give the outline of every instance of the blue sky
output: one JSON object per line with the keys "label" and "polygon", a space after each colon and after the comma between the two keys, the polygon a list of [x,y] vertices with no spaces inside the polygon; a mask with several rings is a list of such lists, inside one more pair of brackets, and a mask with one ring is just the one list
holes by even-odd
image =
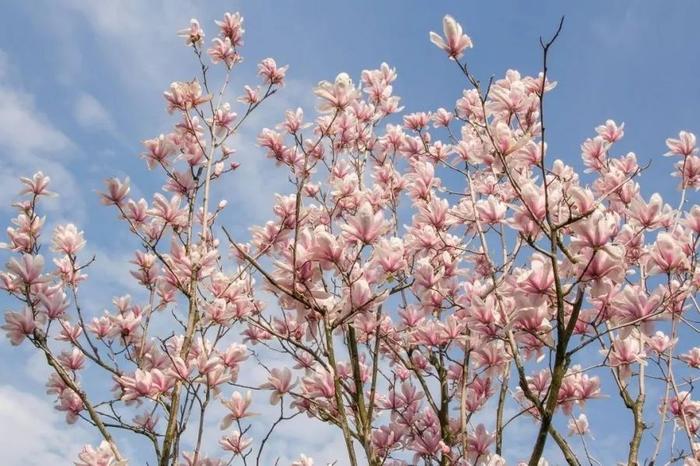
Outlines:
{"label": "blue sky", "polygon": [[[675,182],[669,182],[670,163],[659,155],[665,152],[664,139],[683,129],[698,132],[700,54],[699,3],[695,1],[537,1],[365,1],[349,2],[317,1],[199,2],[182,0],[105,2],[72,0],[5,3],[0,21],[0,217],[5,225],[13,214],[8,207],[18,185],[15,178],[41,168],[56,181],[54,187],[63,197],[49,205],[50,224],[71,219],[82,227],[98,260],[85,298],[97,314],[116,296],[134,291],[124,267],[132,246],[123,226],[115,229],[114,213],[100,206],[95,193],[109,175],[131,176],[136,189],[147,193],[158,187],[158,180],[149,175],[139,157],[140,141],[166,131],[172,121],[167,115],[161,94],[171,81],[191,79],[196,71],[189,52],[174,34],[194,16],[200,19],[210,39],[215,33],[212,21],[227,11],[240,11],[246,17],[245,62],[233,86],[254,81],[254,64],[268,55],[289,66],[289,83],[278,98],[254,120],[250,131],[241,134],[238,144],[243,176],[226,194],[240,214],[231,219],[236,228],[266,219],[275,192],[285,189],[284,181],[254,146],[255,131],[278,122],[284,110],[300,105],[311,108],[311,86],[344,70],[356,78],[362,69],[375,67],[384,61],[397,68],[399,77],[394,88],[409,112],[452,106],[464,86],[462,76],[426,38],[430,30],[441,31],[441,17],[448,12],[461,22],[476,46],[468,55],[471,68],[484,80],[501,76],[509,67],[534,75],[542,63],[537,37],[551,35],[561,15],[566,15],[564,30],[551,55],[550,76],[560,83],[547,102],[550,155],[578,164],[581,142],[592,135],[594,127],[609,118],[625,123],[625,137],[618,150],[636,152],[641,161],[653,160],[645,191],[673,194]],[[27,347],[15,351],[3,340],[0,345],[0,443],[5,465],[67,463],[65,450],[74,450],[78,442],[61,427],[60,418],[42,398],[44,374]],[[45,443],[27,440],[26,433],[36,433]],[[2,311],[14,304],[0,297]]]}

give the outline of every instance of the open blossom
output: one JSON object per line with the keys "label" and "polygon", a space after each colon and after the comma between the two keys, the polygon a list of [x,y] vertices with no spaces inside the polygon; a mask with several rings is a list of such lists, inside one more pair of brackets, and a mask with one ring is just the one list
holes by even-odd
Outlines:
{"label": "open blossom", "polygon": [[229,38],[227,37],[223,39],[218,38],[214,38],[212,42],[212,47],[207,52],[211,58],[213,64],[216,64],[220,62],[224,62],[229,67],[240,61],[240,57],[234,48]]}
{"label": "open blossom", "polygon": [[179,31],[178,32],[178,36],[183,37],[186,45],[190,45],[197,46],[202,44],[205,36],[204,32],[200,25],[199,21],[194,18],[190,20],[190,26]]}
{"label": "open blossom", "polygon": [[618,126],[615,121],[611,120],[606,120],[605,124],[600,126],[596,127],[596,131],[606,142],[611,144],[616,142],[620,140],[624,135],[624,123]]}
{"label": "open blossom", "polygon": [[333,83],[326,81],[321,81],[314,90],[314,94],[319,97],[322,101],[318,108],[322,112],[327,112],[342,111],[349,107],[358,98],[358,93],[354,86],[350,77],[347,73],[339,73],[336,77]]}
{"label": "open blossom", "polygon": [[157,138],[146,140],[143,143],[146,150],[142,155],[146,162],[150,171],[160,164],[165,166],[169,165],[169,157],[174,154],[177,148],[171,139],[171,138],[161,134]]}
{"label": "open blossom", "polygon": [[58,398],[56,408],[58,411],[62,411],[66,413],[66,422],[69,424],[74,424],[78,419],[80,414],[85,408],[84,404],[81,398],[74,390],[67,388],[61,392]]}
{"label": "open blossom", "polygon": [[589,423],[586,415],[582,413],[576,418],[570,419],[568,425],[569,435],[583,435],[589,433]]}
{"label": "open blossom", "polygon": [[407,265],[404,256],[404,246],[400,238],[394,237],[387,239],[381,239],[375,248],[374,252],[375,256],[374,259],[382,268],[387,274],[395,273],[402,269]]}
{"label": "open blossom", "polygon": [[263,59],[258,66],[258,73],[263,79],[266,84],[273,85],[283,85],[288,66],[278,67],[274,59],[270,58]]}
{"label": "open blossom", "polygon": [[72,371],[76,371],[80,370],[84,368],[86,358],[82,351],[77,348],[73,348],[71,352],[69,353],[65,351],[61,353],[58,357],[58,359],[64,367]]}
{"label": "open blossom", "polygon": [[102,199],[102,203],[108,205],[114,204],[115,205],[121,205],[125,200],[130,191],[129,178],[127,177],[123,182],[116,178],[112,178],[105,181],[107,188],[107,193],[101,193]]}
{"label": "open blossom", "polygon": [[446,51],[451,59],[458,59],[462,57],[465,50],[473,47],[472,41],[463,31],[461,25],[455,21],[453,17],[446,15],[443,19],[443,28],[444,38],[434,32],[430,32],[430,39],[432,43]]}
{"label": "open blossom", "polygon": [[[282,422],[304,431],[300,413],[326,424],[355,451],[356,464],[437,464],[505,466],[503,441],[518,441],[521,423],[544,451],[565,447],[564,434],[591,440],[587,415],[603,397],[612,417],[629,410],[630,400],[647,387],[632,421],[671,429],[661,446],[675,442],[678,451],[700,460],[700,402],[691,400],[695,371],[700,368],[700,347],[693,346],[693,314],[699,282],[700,209],[688,188],[700,186],[700,156],[695,135],[685,131],[666,141],[675,176],[682,177],[680,201],[647,194],[638,176],[644,167],[634,153],[618,150],[626,126],[606,119],[581,146],[581,160],[557,159],[545,137],[542,94],[557,85],[545,72],[529,76],[512,69],[482,84],[460,60],[473,43],[450,15],[443,18],[443,35],[430,32],[430,40],[458,64],[466,87],[453,104],[402,113],[396,69],[385,63],[374,69],[344,72],[314,88],[318,109],[292,108],[253,134],[241,125],[261,121],[253,113],[284,85],[288,68],[267,57],[257,65],[258,85],[246,86],[228,72],[242,61],[243,19],[239,13],[225,13],[207,50],[198,20],[179,32],[193,53],[198,73],[172,83],[163,95],[173,124],[144,143],[140,156],[160,183],[139,183],[138,198],[131,198],[130,179],[109,179],[100,197],[135,240],[126,275],[137,292],[114,298],[111,310],[96,314],[97,301],[78,292],[93,261],[78,260],[86,245],[83,232],[73,223],[57,223],[42,206],[50,179],[41,172],[24,179],[2,249],[9,255],[0,276],[0,288],[19,304],[5,313],[2,328],[11,344],[35,350],[54,367],[44,389],[68,423],[86,421],[108,439],[97,447],[88,445],[79,453],[76,466],[126,466],[99,421],[118,443],[135,433],[150,438],[154,452],[138,451],[138,461],[186,466],[224,466],[230,463],[296,458],[291,466],[314,466],[311,457],[273,447]],[[288,179],[288,190],[271,183],[230,202],[221,198],[246,186],[239,167],[254,162],[233,135],[256,134],[272,179]],[[247,231],[236,208],[274,188],[278,190],[266,219]],[[223,432],[213,453],[205,435],[214,415]],[[46,265],[39,253],[48,248],[55,253]],[[642,428],[643,452],[653,434]],[[677,454],[669,450],[659,453],[659,462]],[[534,456],[530,463],[547,466],[546,459]],[[235,92],[239,104],[225,102]]]}
{"label": "open blossom", "polygon": [[39,255],[23,254],[19,260],[13,257],[7,265],[7,270],[15,275],[21,284],[29,286],[37,284],[46,281],[46,277],[42,276],[44,261],[43,257]]}
{"label": "open blossom", "polygon": [[234,431],[234,432],[222,438],[219,442],[219,444],[224,450],[229,451],[237,455],[242,455],[248,448],[252,443],[252,439],[245,437],[238,431]]}
{"label": "open blossom", "polygon": [[432,116],[433,123],[435,127],[448,127],[450,123],[454,118],[454,114],[448,111],[443,108],[439,108]]}
{"label": "open blossom", "polygon": [[321,369],[302,380],[303,391],[311,398],[321,397],[324,398],[332,398],[335,393],[334,375],[329,372]]}
{"label": "open blossom", "polygon": [[694,347],[686,353],[680,355],[679,358],[691,367],[696,368],[700,368],[700,347]]}
{"label": "open blossom", "polygon": [[620,376],[622,380],[627,380],[631,374],[631,365],[637,363],[646,364],[645,360],[646,356],[638,335],[631,335],[626,338],[614,340],[612,347],[609,352],[601,349],[601,353],[608,355],[608,364],[612,367],[617,367],[620,371]]}
{"label": "open blossom", "polygon": [[193,108],[211,100],[211,95],[203,95],[201,86],[197,80],[186,82],[175,82],[171,83],[169,90],[163,94],[167,102],[168,111],[171,113],[177,110],[187,112]]}
{"label": "open blossom", "polygon": [[215,135],[218,137],[224,137],[234,131],[234,122],[237,118],[237,114],[231,111],[231,105],[228,103],[224,103],[218,108],[216,110],[213,116],[209,121],[215,126]]}
{"label": "open blossom", "polygon": [[147,431],[154,432],[159,420],[159,418],[156,414],[155,416],[148,412],[143,413],[134,417],[133,421],[135,425],[140,427]]}
{"label": "open blossom", "polygon": [[160,193],[156,193],[153,202],[153,206],[149,211],[150,214],[161,219],[166,223],[175,227],[184,226],[187,221],[187,213],[181,206],[181,201],[179,196],[174,196],[169,200]]}
{"label": "open blossom", "polygon": [[227,428],[235,421],[237,421],[252,415],[248,410],[252,401],[252,395],[249,390],[244,397],[240,392],[234,392],[230,399],[222,401],[222,404],[230,411],[223,419],[220,426],[222,430]]}
{"label": "open blossom", "polygon": [[675,345],[678,339],[674,338],[672,339],[661,331],[656,331],[654,335],[648,338],[648,344],[650,348],[659,354],[665,353],[669,348]]}
{"label": "open blossom", "polygon": [[684,131],[680,131],[678,139],[670,138],[666,139],[666,144],[669,150],[665,155],[679,155],[685,157],[698,154],[698,150],[696,144],[696,138],[695,134]]}
{"label": "open blossom", "polygon": [[39,171],[30,178],[22,177],[19,179],[25,187],[19,192],[20,195],[25,194],[31,194],[35,196],[49,196],[54,194],[47,190],[50,181],[50,177],[45,175],[43,172]]}
{"label": "open blossom", "polygon": [[686,270],[690,267],[689,260],[679,241],[670,234],[663,232],[658,235],[655,243],[651,249],[648,259],[649,273],[669,273]]}
{"label": "open blossom", "polygon": [[52,239],[52,250],[58,252],[69,255],[75,255],[84,247],[86,243],[83,236],[83,231],[79,231],[75,225],[71,223],[71,224],[57,226],[54,231],[54,235]]}
{"label": "open blossom", "polygon": [[228,39],[234,47],[240,47],[243,43],[243,37],[245,30],[243,27],[244,19],[239,12],[231,13],[225,12],[223,20],[216,20],[215,23],[220,29],[220,35],[224,38]]}
{"label": "open blossom", "polygon": [[239,102],[249,105],[253,105],[260,101],[261,97],[260,96],[260,92],[259,88],[253,88],[247,85],[244,88],[244,95],[238,98]]}
{"label": "open blossom", "polygon": [[288,368],[279,369],[274,367],[270,372],[267,382],[261,385],[260,388],[265,389],[272,390],[270,398],[270,403],[274,405],[279,403],[283,395],[289,392],[296,384],[292,382],[292,371]]}
{"label": "open blossom", "polygon": [[301,456],[295,461],[290,465],[293,466],[314,466],[314,462],[312,458],[305,455],[306,454],[301,454]]}
{"label": "open blossom", "polygon": [[103,440],[97,448],[90,445],[85,445],[78,455],[78,461],[74,463],[77,466],[125,466],[124,462],[118,462],[115,456],[111,445],[107,441]]}
{"label": "open blossom", "polygon": [[369,203],[365,203],[358,209],[357,214],[348,218],[347,224],[342,226],[343,232],[350,238],[368,244],[372,243],[382,234],[387,230],[389,226],[381,211],[374,212],[372,207]]}
{"label": "open blossom", "polygon": [[479,457],[487,454],[489,446],[495,441],[495,433],[489,433],[483,424],[479,424],[473,432],[468,435],[468,442],[470,453],[475,456]]}
{"label": "open blossom", "polygon": [[217,459],[204,455],[199,452],[187,451],[189,452],[183,452],[182,457],[182,461],[177,466],[227,466],[227,463],[221,459]]}
{"label": "open blossom", "polygon": [[127,376],[123,376],[118,378],[123,390],[122,401],[128,401],[135,400],[141,397],[147,397],[152,398],[167,391],[173,384],[173,380],[158,369],[154,369],[150,371],[145,371],[138,368],[133,377]]}
{"label": "open blossom", "polygon": [[0,327],[1,328],[6,331],[6,337],[10,340],[11,344],[16,346],[22,343],[26,337],[32,335],[36,328],[36,324],[34,317],[30,308],[26,308],[21,312],[17,312],[9,311],[5,313],[5,324]]}

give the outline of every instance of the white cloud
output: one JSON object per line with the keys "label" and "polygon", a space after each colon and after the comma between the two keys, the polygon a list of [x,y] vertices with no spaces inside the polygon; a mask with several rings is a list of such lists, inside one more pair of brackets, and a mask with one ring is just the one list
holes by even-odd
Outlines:
{"label": "white cloud", "polygon": [[54,151],[63,151],[73,144],[66,135],[52,125],[42,113],[36,109],[33,97],[16,89],[0,84],[0,149],[4,149],[11,158],[23,157],[27,154],[37,152],[46,153]]}
{"label": "white cloud", "polygon": [[[98,38],[97,45],[101,47],[114,66],[116,73],[127,86],[141,86],[144,82],[150,85],[154,82],[161,86],[168,81],[165,77],[174,69],[182,69],[183,65],[182,60],[173,59],[179,50],[176,46],[181,43],[174,33],[179,29],[187,26],[190,17],[203,8],[188,0],[163,0],[148,2],[133,0],[118,2],[94,2],[78,0],[67,0],[63,2],[50,2],[48,6],[58,15],[65,18],[71,23],[78,17],[82,16]],[[74,48],[73,41],[66,41],[66,48]],[[128,57],[129,66],[123,66],[124,57]],[[139,70],[136,77],[133,70]],[[74,72],[82,72],[76,68]]]}
{"label": "white cloud", "polygon": [[4,51],[0,50],[0,156],[4,162],[0,166],[0,210],[5,210],[15,198],[19,186],[18,177],[29,176],[40,170],[50,176],[53,188],[60,190],[61,200],[49,200],[44,205],[45,210],[61,215],[69,211],[73,219],[80,220],[84,218],[84,202],[69,164],[73,161],[69,151],[76,150],[76,145],[68,136],[53,124],[37,104],[34,96],[24,90],[9,77],[15,77],[17,71]]}
{"label": "white cloud", "polygon": [[62,414],[54,410],[49,401],[21,391],[9,385],[0,385],[0,448],[3,466],[36,466],[72,464],[83,444],[76,441],[77,438],[87,441],[91,437],[79,426],[66,427]]}
{"label": "white cloud", "polygon": [[74,109],[74,115],[76,120],[83,128],[94,131],[97,130],[103,130],[108,132],[112,132],[116,129],[114,123],[109,113],[99,101],[93,96],[86,93],[82,93],[77,97]]}

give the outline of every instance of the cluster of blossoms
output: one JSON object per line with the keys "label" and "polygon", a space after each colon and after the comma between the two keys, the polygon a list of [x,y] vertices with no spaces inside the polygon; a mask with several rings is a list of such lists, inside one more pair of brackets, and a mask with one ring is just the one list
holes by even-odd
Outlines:
{"label": "cluster of blossoms", "polygon": [[[620,410],[632,420],[627,461],[638,465],[644,441],[651,461],[681,457],[689,465],[700,464],[700,402],[692,400],[694,370],[700,367],[700,347],[681,347],[682,337],[696,331],[688,314],[699,310],[695,297],[700,278],[697,262],[700,206],[687,207],[689,193],[700,187],[700,161],[694,135],[685,132],[666,142],[680,181],[680,204],[672,208],[657,194],[645,198],[637,181],[642,169],[634,153],[615,155],[615,145],[624,135],[624,125],[608,120],[581,147],[586,180],[567,162],[547,158],[543,100],[556,85],[545,74],[523,76],[513,69],[484,89],[460,59],[473,43],[451,16],[444,19],[444,36],[431,33],[431,41],[446,52],[470,84],[451,109],[397,115],[404,109],[392,91],[397,72],[387,64],[363,72],[357,85],[345,72],[317,86],[318,116],[307,121],[302,109],[288,110],[279,126],[261,130],[257,144],[291,181],[290,194],[277,194],[270,221],[252,228],[248,243],[221,225],[227,201],[214,202],[211,187],[238,168],[228,142],[251,112],[283,86],[287,69],[268,57],[257,66],[262,85],[243,89],[241,117],[225,99],[230,74],[239,63],[244,29],[240,14],[225,14],[207,55],[226,70],[225,82],[214,94],[207,85],[203,30],[196,20],[180,34],[202,64],[202,81],[174,82],[164,94],[168,112],[180,117],[172,132],[144,142],[146,166],[163,174],[166,182],[150,201],[131,198],[129,180],[109,179],[101,201],[112,207],[140,242],[130,273],[145,291],[139,305],[127,295],[113,299],[114,310],[98,317],[81,310],[78,290],[92,261],[83,259],[84,233],[72,224],[56,226],[51,242],[54,266],[47,268],[39,250],[44,218],[38,214],[38,201],[48,195],[48,177],[40,173],[26,180],[5,247],[13,252],[0,283],[23,307],[6,313],[3,328],[14,346],[28,341],[43,353],[54,371],[46,386],[69,423],[83,417],[105,438],[100,447],[85,446],[76,465],[109,466],[126,464],[113,429],[127,430],[148,440],[157,465],[207,466],[257,461],[279,424],[302,415],[338,428],[350,465],[505,465],[509,442],[522,442],[522,431],[508,430],[516,421],[527,427],[533,446],[530,456],[511,458],[529,465],[546,464],[542,456],[547,440],[569,465],[596,461],[585,443],[591,440],[586,407],[603,396],[602,379],[614,384]],[[108,375],[114,389],[99,400],[83,388],[80,374],[88,367]],[[280,412],[265,421],[267,431],[254,430],[254,390],[265,393]],[[205,451],[204,424],[216,404],[220,409],[220,455]],[[293,466],[311,466],[314,460],[302,454]],[[241,371],[243,365],[258,365],[261,371]],[[655,421],[654,437],[643,435]],[[543,45],[545,58],[553,41]]]}

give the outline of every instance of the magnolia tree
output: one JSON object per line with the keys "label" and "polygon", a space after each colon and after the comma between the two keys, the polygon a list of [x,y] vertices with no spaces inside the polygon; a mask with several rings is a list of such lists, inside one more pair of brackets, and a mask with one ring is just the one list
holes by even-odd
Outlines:
{"label": "magnolia tree", "polygon": [[[46,391],[69,423],[82,422],[94,428],[104,441],[83,448],[76,466],[127,465],[124,444],[142,438],[147,446],[131,464],[206,466],[282,462],[276,431],[283,423],[320,422],[333,428],[345,448],[336,452],[338,465],[484,465],[561,463],[594,464],[605,451],[590,433],[587,415],[603,409],[628,427],[619,429],[627,438],[608,453],[630,464],[700,464],[700,401],[692,400],[700,349],[692,346],[696,334],[700,209],[686,195],[700,187],[700,160],[693,133],[666,140],[680,194],[671,207],[657,194],[645,198],[636,179],[643,170],[634,153],[614,154],[624,126],[609,120],[581,145],[583,174],[564,161],[547,158],[544,97],[557,84],[548,79],[547,57],[555,38],[542,42],[543,70],[534,78],[510,69],[502,79],[479,82],[463,57],[473,43],[451,16],[444,17],[443,34],[429,34],[468,85],[451,110],[404,114],[392,87],[397,72],[387,64],[363,72],[357,84],[345,73],[316,86],[317,114],[306,121],[301,109],[288,111],[276,129],[262,128],[257,143],[290,182],[288,193],[276,195],[269,222],[245,232],[228,229],[221,213],[237,207],[213,196],[235,181],[234,136],[251,115],[283,86],[287,69],[268,57],[257,66],[261,83],[235,91],[238,103],[227,103],[229,77],[239,68],[244,30],[241,15],[226,13],[208,50],[198,21],[181,32],[202,73],[196,81],[174,82],[164,94],[168,112],[177,119],[171,132],[146,141],[143,159],[164,184],[149,200],[131,198],[129,180],[109,179],[101,198],[136,239],[131,273],[144,292],[137,298],[118,296],[102,315],[81,308],[81,288],[94,258],[86,257],[84,233],[73,224],[57,225],[43,250],[41,200],[51,194],[46,174],[25,178],[5,247],[11,254],[0,283],[15,302],[2,327],[12,345],[33,345],[51,368]],[[292,465],[313,465],[299,445]],[[226,72],[221,86],[212,84],[212,66]],[[206,423],[216,423],[221,431],[213,442]],[[590,431],[604,435],[609,429],[592,421]]]}

